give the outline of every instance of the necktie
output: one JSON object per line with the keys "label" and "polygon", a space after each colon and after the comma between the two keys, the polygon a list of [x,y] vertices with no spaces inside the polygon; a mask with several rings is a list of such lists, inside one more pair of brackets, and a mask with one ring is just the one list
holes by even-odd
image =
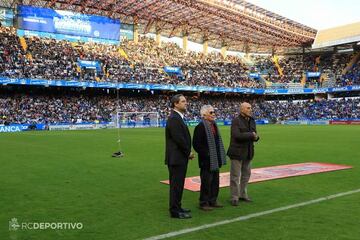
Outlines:
{"label": "necktie", "polygon": [[184,117],[182,118],[186,126],[187,122],[186,124],[187,119]]}

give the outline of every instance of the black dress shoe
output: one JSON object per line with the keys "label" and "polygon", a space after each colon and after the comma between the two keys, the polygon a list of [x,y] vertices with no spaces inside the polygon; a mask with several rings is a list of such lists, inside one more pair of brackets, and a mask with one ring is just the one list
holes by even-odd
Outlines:
{"label": "black dress shoe", "polygon": [[192,211],[190,209],[182,208],[181,207],[180,212],[186,213],[190,213]]}
{"label": "black dress shoe", "polygon": [[184,219],[188,219],[193,217],[188,213],[180,212],[176,212],[178,213],[171,213],[171,217],[173,218]]}
{"label": "black dress shoe", "polygon": [[250,198],[246,197],[241,197],[240,196],[239,201],[248,202],[248,203],[253,202]]}

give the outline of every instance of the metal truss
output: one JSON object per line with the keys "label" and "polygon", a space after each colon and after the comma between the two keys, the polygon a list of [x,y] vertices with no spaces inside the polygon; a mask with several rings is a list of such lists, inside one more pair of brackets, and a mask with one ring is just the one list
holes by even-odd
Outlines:
{"label": "metal truss", "polygon": [[138,22],[143,33],[152,32],[159,32],[166,36],[179,36],[188,35],[189,39],[196,42],[201,43],[205,40],[208,40],[209,46],[218,47],[226,45],[229,50],[238,50],[248,49],[268,52],[277,49],[309,47],[314,40],[317,31],[311,28],[271,12],[242,0],[0,0],[0,6],[9,7],[14,7],[18,4],[32,5],[73,11],[89,14],[103,15],[119,19],[123,22],[128,23]]}

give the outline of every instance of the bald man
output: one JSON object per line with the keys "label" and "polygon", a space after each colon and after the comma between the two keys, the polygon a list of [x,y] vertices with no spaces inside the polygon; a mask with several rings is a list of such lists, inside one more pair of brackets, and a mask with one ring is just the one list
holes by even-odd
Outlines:
{"label": "bald man", "polygon": [[239,206],[239,201],[250,202],[252,201],[247,194],[247,187],[251,174],[251,161],[254,155],[254,142],[259,141],[259,136],[257,135],[255,119],[252,116],[252,108],[250,104],[244,101],[240,106],[240,115],[233,119],[231,127],[231,139],[229,148],[227,154],[231,160],[230,177],[231,206]]}

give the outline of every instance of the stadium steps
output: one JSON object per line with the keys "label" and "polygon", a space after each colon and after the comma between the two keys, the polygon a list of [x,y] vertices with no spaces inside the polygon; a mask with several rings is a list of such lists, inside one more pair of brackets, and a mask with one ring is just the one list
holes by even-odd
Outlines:
{"label": "stadium steps", "polygon": [[350,61],[342,71],[342,75],[345,75],[353,66],[360,58],[360,52],[358,52],[354,54]]}
{"label": "stadium steps", "polygon": [[272,83],[268,81],[267,81],[263,78],[261,74],[259,76],[259,81],[261,85],[265,88],[268,86],[271,86]]}
{"label": "stadium steps", "polygon": [[322,79],[322,87],[331,87],[335,86],[336,82],[336,80],[333,73],[329,71],[330,72],[325,72],[321,74],[320,79]]}
{"label": "stadium steps", "polygon": [[[245,55],[246,56],[239,56],[241,60],[241,62],[245,64],[245,66],[249,68],[250,70],[253,67],[255,67],[255,63],[249,56]],[[259,81],[264,88],[269,87],[272,85],[272,82],[265,80],[263,76],[266,76],[266,74],[264,75],[260,74],[259,77]]]}

